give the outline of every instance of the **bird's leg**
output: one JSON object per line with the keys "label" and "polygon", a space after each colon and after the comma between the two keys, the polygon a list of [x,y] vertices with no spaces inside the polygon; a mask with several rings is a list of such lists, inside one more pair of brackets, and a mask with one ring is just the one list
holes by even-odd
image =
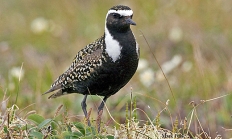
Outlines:
{"label": "bird's leg", "polygon": [[82,109],[84,113],[86,119],[88,123],[88,126],[91,126],[89,118],[87,116],[87,112],[86,107],[87,107],[86,103],[87,95],[85,95],[84,98],[81,103]]}
{"label": "bird's leg", "polygon": [[106,101],[108,97],[106,95],[103,99],[103,100],[99,106],[98,109],[98,115],[97,122],[98,132],[100,132],[101,116],[102,116],[104,106]]}
{"label": "bird's leg", "polygon": [[103,110],[105,103],[108,98],[106,95],[103,99],[103,100],[99,106],[98,109],[98,115],[99,113],[99,112]]}
{"label": "bird's leg", "polygon": [[87,95],[85,95],[84,98],[81,103],[82,109],[84,113],[85,117],[87,117],[87,112],[86,107],[87,107],[86,103]]}

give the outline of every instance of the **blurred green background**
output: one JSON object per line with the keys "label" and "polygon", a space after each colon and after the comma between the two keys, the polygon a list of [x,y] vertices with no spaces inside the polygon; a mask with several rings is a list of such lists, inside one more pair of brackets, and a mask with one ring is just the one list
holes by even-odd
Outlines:
{"label": "blurred green background", "polygon": [[[232,107],[231,103],[232,77],[232,1],[228,0],[218,0],[214,1],[208,0],[175,0],[171,1],[163,0],[135,0],[125,1],[121,0],[109,1],[104,0],[100,1],[90,0],[86,1],[82,0],[70,0],[50,1],[42,0],[38,1],[24,0],[0,0],[0,100],[6,100],[8,108],[15,103],[22,109],[21,115],[25,114],[29,111],[34,110],[38,113],[46,117],[53,117],[57,107],[63,104],[72,118],[83,120],[83,114],[80,104],[84,96],[75,94],[65,96],[51,100],[47,99],[48,95],[40,95],[44,92],[49,89],[52,82],[62,73],[68,68],[77,52],[86,45],[101,36],[104,32],[104,28],[105,16],[108,9],[117,4],[125,4],[132,8],[134,12],[133,20],[138,24],[132,27],[132,29],[140,46],[141,58],[139,69],[131,81],[115,95],[109,98],[107,106],[112,116],[119,122],[124,122],[125,118],[125,107],[130,98],[131,86],[133,94],[137,101],[137,106],[145,111],[153,121],[158,113],[164,109],[166,101],[170,100],[167,107],[170,112],[173,120],[178,119],[180,123],[185,117],[190,121],[191,111],[194,109],[190,102],[198,104],[203,100],[207,100],[230,94],[219,99],[212,100],[198,106],[196,112],[200,122],[205,131],[213,137],[219,134],[227,138],[232,136],[232,132],[222,128],[232,128]],[[96,96],[89,96],[87,102],[89,108],[95,109],[91,116],[95,119],[97,117],[96,110],[101,99]],[[160,120],[161,126],[171,129],[171,120],[168,111],[161,112]],[[201,133],[195,114],[191,124],[191,131]],[[170,91],[169,87],[154,58],[156,57],[162,67],[171,87],[173,94]],[[111,118],[105,110],[103,117],[103,121],[107,122]],[[138,111],[140,120],[147,120],[146,116],[142,113]],[[3,101],[1,105],[2,112],[6,107]],[[142,34],[144,34],[151,48],[149,48]],[[19,82],[19,76],[20,72],[22,75]]]}

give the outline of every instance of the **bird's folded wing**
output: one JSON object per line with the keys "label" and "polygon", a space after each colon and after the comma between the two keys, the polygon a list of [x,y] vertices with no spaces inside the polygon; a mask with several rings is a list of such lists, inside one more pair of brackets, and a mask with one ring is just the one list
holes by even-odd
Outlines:
{"label": "bird's folded wing", "polygon": [[95,46],[94,50],[93,47],[88,49],[92,49],[91,51],[87,49],[83,49],[80,51],[78,53],[74,59],[71,65],[68,69],[68,70],[58,77],[52,85],[50,89],[46,92],[43,94],[46,94],[62,88],[63,87],[65,88],[71,86],[74,81],[77,82],[81,81],[86,80],[89,78],[90,78],[91,73],[94,72],[97,67],[101,66],[102,62],[104,61],[104,57],[102,56],[103,50],[99,47]]}

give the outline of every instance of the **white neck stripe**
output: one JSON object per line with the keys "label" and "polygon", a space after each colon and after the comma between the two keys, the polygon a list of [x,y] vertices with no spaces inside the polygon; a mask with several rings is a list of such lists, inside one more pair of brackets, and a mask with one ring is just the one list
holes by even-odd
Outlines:
{"label": "white neck stripe", "polygon": [[133,11],[131,10],[109,10],[107,14],[107,16],[112,13],[117,13],[121,15],[122,16],[132,16],[133,15]]}
{"label": "white neck stripe", "polygon": [[120,58],[121,51],[121,47],[118,41],[113,38],[113,37],[109,32],[107,28],[105,28],[105,37],[106,51],[111,58],[112,58],[113,62],[114,62]]}

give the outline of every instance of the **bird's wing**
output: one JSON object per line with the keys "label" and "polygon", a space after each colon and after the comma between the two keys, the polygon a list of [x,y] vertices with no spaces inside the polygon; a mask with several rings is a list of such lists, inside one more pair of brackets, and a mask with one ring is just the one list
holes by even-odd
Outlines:
{"label": "bird's wing", "polygon": [[103,50],[103,43],[95,43],[101,41],[100,39],[99,39],[94,42],[86,46],[84,49],[80,50],[74,59],[71,65],[68,69],[68,70],[58,77],[52,85],[50,89],[46,92],[43,94],[46,94],[52,92],[56,90],[61,90],[56,93],[60,92],[61,93],[62,93],[61,89],[63,88],[67,88],[72,87],[73,84],[71,83],[76,82],[87,80],[92,72],[94,72],[95,69],[101,65],[104,60],[104,57],[102,56]]}

